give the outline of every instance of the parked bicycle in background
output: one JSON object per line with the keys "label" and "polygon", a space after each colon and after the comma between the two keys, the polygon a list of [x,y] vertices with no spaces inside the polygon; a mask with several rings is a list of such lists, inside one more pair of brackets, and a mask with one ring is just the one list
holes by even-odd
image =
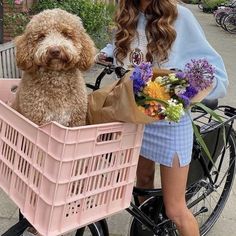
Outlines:
{"label": "parked bicycle in background", "polygon": [[230,33],[236,34],[236,1],[232,2],[232,3],[219,6],[213,13],[217,25],[221,26],[222,28]]}

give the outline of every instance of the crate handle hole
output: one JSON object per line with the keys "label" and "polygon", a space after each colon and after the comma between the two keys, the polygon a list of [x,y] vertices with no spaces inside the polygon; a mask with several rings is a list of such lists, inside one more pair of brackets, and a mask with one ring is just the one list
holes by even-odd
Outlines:
{"label": "crate handle hole", "polygon": [[122,132],[120,131],[118,132],[113,132],[100,134],[97,138],[97,143],[102,143],[116,140],[120,140],[121,138]]}

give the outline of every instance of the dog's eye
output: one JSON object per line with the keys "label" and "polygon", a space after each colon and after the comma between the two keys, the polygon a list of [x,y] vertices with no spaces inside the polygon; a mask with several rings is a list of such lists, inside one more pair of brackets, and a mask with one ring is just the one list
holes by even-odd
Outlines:
{"label": "dog's eye", "polygon": [[72,37],[72,35],[70,33],[66,32],[62,32],[62,35],[66,38],[71,39]]}
{"label": "dog's eye", "polygon": [[44,34],[40,34],[37,39],[38,41],[42,41],[45,37],[45,35]]}

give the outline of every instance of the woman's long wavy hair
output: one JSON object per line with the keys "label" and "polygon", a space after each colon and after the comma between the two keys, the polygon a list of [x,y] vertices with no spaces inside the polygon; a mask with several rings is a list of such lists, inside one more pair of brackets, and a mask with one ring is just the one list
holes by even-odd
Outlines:
{"label": "woman's long wavy hair", "polygon": [[[145,13],[147,20],[147,24],[145,29],[148,42],[147,49],[146,60],[152,62],[155,58],[159,64],[160,63],[166,61],[168,58],[169,51],[176,37],[176,32],[173,27],[173,23],[177,17],[177,0],[151,0],[150,3],[145,11]],[[119,0],[119,7],[116,13],[115,20],[117,28],[115,36],[115,44],[116,48],[115,53],[116,58],[119,63],[123,64],[123,60],[127,57],[128,52],[130,51],[130,47],[131,43],[136,35],[136,28],[138,23],[138,19],[140,11],[139,8],[140,0]]]}

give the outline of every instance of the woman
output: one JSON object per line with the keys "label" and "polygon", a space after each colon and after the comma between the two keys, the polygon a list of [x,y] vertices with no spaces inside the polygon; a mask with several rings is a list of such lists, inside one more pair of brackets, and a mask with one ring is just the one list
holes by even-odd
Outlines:
{"label": "woman", "polygon": [[[200,26],[190,11],[175,0],[120,0],[116,14],[115,20],[117,27],[114,38],[114,43],[106,46],[97,56],[96,60],[103,61],[108,57],[114,57],[114,63],[127,68],[139,64],[143,61],[149,61],[154,66],[165,68],[174,68],[183,69],[185,64],[192,59],[206,58],[216,69],[216,76],[212,92],[208,96],[208,100],[225,96],[228,83],[228,79],[222,59],[210,45],[207,41]],[[162,186],[166,211],[167,216],[175,223],[181,236],[199,236],[198,223],[186,206],[185,195],[186,184],[191,157],[193,141],[193,133],[191,121],[188,115],[185,115],[179,123],[170,123],[165,121],[161,121],[147,125],[146,124],[137,172],[137,186],[143,188],[153,188],[155,166],[155,162],[160,163],[161,179]]]}

